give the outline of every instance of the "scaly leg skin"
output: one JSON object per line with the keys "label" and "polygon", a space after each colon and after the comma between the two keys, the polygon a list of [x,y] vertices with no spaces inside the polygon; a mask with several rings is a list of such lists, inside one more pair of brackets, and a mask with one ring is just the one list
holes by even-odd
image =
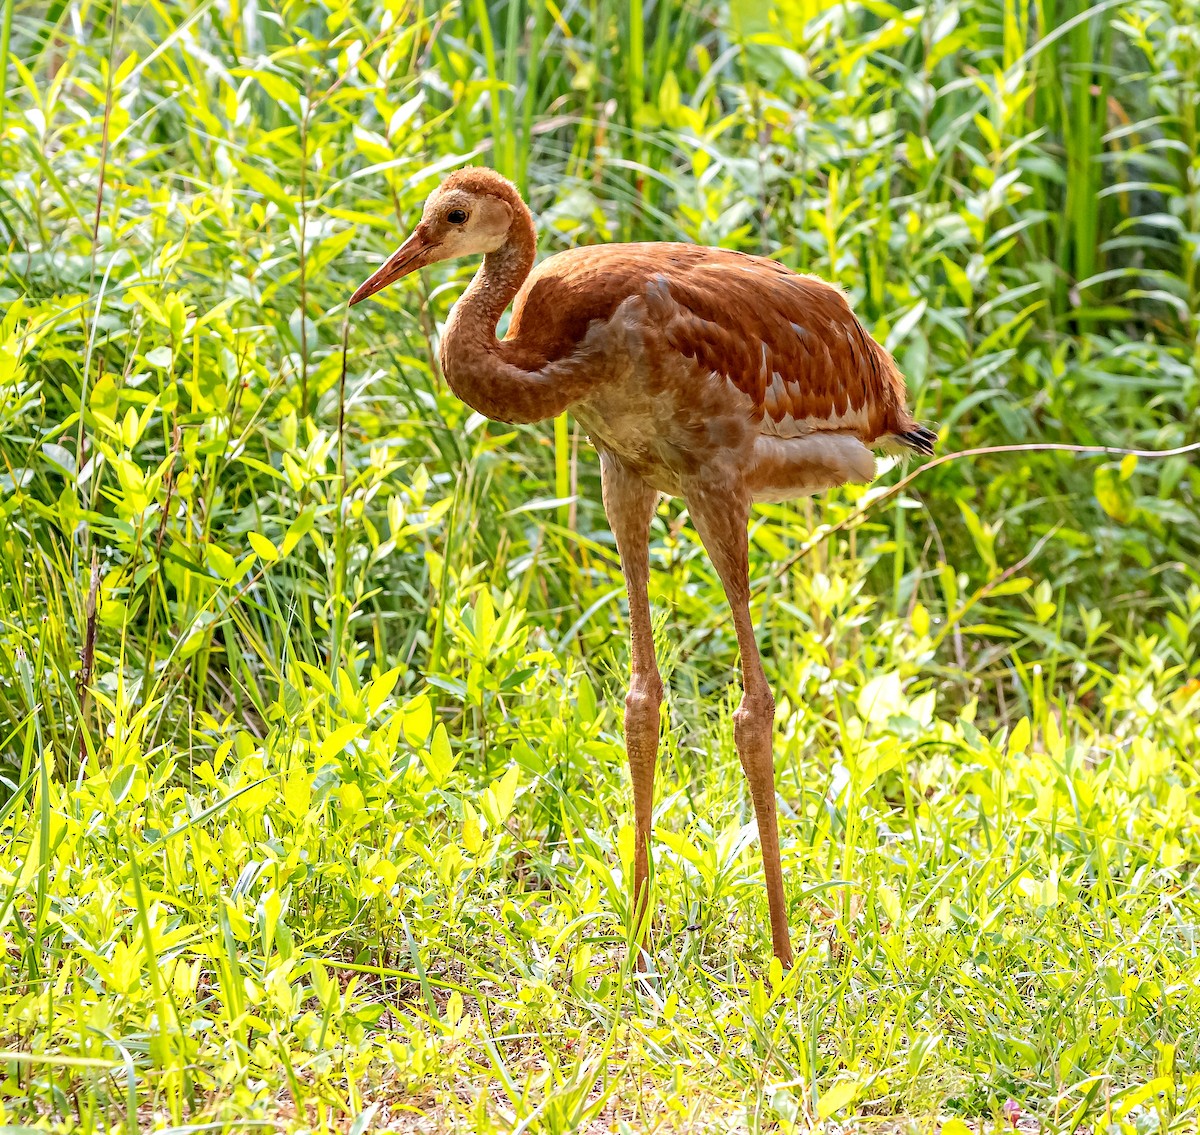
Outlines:
{"label": "scaly leg skin", "polygon": [[600,452],[604,508],[616,540],[628,594],[631,641],[631,676],[625,711],[625,739],[634,796],[635,842],[634,880],[630,894],[630,911],[634,927],[645,926],[644,935],[638,945],[637,968],[646,970],[646,940],[648,936],[649,858],[653,805],[653,789],[660,730],[660,708],[663,698],[663,688],[655,657],[648,592],[649,564],[649,525],[659,495],[609,453]]}
{"label": "scaly leg skin", "polygon": [[781,869],[774,786],[773,727],[775,703],[764,674],[750,616],[749,599],[748,535],[749,503],[734,486],[722,485],[689,485],[685,494],[690,516],[722,582],[730,604],[741,656],[743,697],[734,715],[734,737],[738,755],[748,782],[756,816],[765,874],[774,955],[787,967],[793,961]]}

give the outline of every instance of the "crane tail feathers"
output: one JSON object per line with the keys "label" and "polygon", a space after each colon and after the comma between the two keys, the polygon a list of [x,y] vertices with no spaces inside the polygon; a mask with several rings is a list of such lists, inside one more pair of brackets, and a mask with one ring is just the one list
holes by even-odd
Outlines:
{"label": "crane tail feathers", "polygon": [[930,456],[934,455],[937,438],[937,433],[924,426],[913,424],[909,429],[891,434],[889,438],[891,445],[885,445],[886,449],[893,451],[913,451]]}

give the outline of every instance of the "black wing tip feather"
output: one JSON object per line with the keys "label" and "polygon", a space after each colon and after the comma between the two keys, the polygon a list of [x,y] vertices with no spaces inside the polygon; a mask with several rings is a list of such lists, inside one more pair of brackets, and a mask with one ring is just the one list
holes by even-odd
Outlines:
{"label": "black wing tip feather", "polygon": [[915,425],[911,430],[897,435],[900,440],[908,447],[920,453],[931,456],[935,453],[934,447],[937,440],[937,433],[921,425]]}

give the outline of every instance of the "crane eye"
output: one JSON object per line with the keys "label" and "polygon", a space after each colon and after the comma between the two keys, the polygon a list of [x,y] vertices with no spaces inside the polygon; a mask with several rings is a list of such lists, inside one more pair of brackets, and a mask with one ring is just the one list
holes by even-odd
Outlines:
{"label": "crane eye", "polygon": [[446,219],[449,223],[458,225],[463,224],[468,220],[468,213],[461,209],[454,209],[447,213]]}

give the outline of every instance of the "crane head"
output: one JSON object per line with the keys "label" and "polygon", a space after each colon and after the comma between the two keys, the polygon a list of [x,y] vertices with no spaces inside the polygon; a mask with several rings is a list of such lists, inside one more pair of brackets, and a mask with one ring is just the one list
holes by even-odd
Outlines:
{"label": "crane head", "polygon": [[509,182],[489,170],[468,169],[456,172],[433,192],[425,202],[421,220],[411,234],[384,264],[356,289],[349,302],[352,306],[405,276],[431,263],[497,251],[506,241],[515,214],[510,201],[516,190]]}

